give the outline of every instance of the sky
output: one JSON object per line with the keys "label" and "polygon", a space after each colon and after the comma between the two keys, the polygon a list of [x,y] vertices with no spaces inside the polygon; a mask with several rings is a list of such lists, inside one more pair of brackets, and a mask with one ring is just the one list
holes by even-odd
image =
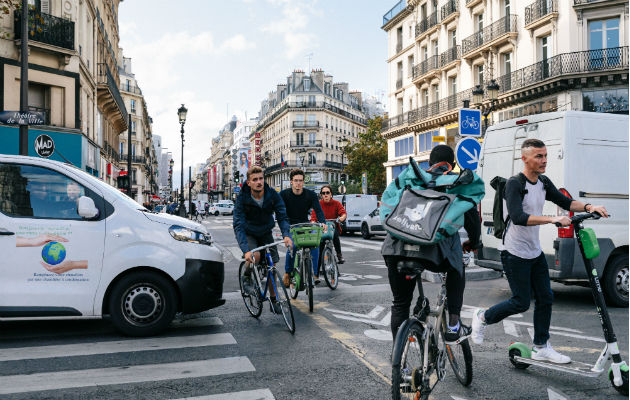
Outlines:
{"label": "sky", "polygon": [[188,166],[203,162],[210,156],[211,140],[234,114],[240,119],[256,117],[262,100],[295,69],[309,70],[317,67],[332,75],[335,82],[348,82],[351,90],[359,90],[385,99],[387,87],[387,33],[381,29],[382,17],[397,1],[378,0],[128,0],[120,3],[119,14],[120,43],[124,56],[132,59],[132,70],[144,95],[153,124],[153,134],[162,136],[162,146],[172,152],[175,160],[174,177],[180,175],[181,138],[177,110],[183,103],[189,109],[185,127],[184,171],[187,176]]}

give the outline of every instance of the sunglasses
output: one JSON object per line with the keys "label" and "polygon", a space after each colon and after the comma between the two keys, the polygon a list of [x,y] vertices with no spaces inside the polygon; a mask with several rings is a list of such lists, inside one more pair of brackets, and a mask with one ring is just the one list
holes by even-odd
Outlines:
{"label": "sunglasses", "polygon": [[321,195],[327,195],[332,193],[329,191],[325,191],[327,192],[320,192]]}

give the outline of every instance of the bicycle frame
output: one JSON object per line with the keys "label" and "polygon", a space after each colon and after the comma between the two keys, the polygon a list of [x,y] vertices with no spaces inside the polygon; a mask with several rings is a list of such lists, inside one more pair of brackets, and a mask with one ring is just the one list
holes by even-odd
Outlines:
{"label": "bicycle frame", "polygon": [[[270,254],[267,250],[264,254],[265,258],[266,274],[267,282],[271,282],[273,289],[274,293],[277,293],[278,288],[276,286],[275,281],[273,278],[273,271],[276,269]],[[261,264],[256,264],[254,259],[251,264],[258,287],[259,294],[264,302],[267,298],[267,293],[269,284],[265,284],[264,290],[260,289],[262,286],[262,281],[257,268]],[[254,253],[258,251],[265,250],[270,247],[276,246],[276,245],[284,243],[283,241],[279,241],[274,243],[256,248],[252,250],[250,250],[252,254],[252,259]]]}

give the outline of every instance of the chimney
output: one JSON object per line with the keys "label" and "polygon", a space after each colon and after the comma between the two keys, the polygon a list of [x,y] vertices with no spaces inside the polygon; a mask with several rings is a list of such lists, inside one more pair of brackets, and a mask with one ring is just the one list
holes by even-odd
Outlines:
{"label": "chimney", "polygon": [[311,76],[313,84],[317,86],[323,93],[324,90],[324,74],[323,70],[319,69],[313,69],[311,72]]}

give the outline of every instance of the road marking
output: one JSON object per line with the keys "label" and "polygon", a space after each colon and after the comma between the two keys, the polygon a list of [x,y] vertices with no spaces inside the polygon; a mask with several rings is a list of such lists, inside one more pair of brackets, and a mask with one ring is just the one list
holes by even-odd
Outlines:
{"label": "road marking", "polygon": [[184,317],[175,320],[171,323],[171,327],[176,328],[204,327],[205,326],[222,326],[223,322],[217,317],[188,317],[184,316]]}
{"label": "road marking", "polygon": [[[550,335],[555,335],[568,337],[580,339],[593,341],[602,343],[606,343],[607,342],[603,339],[599,337],[595,337],[575,334],[557,331],[549,330]],[[534,333],[534,328],[528,328],[528,332],[533,341]]]}
{"label": "road marking", "polygon": [[364,334],[368,337],[376,340],[383,341],[387,341],[391,342],[393,341],[391,332],[389,331],[384,330],[380,330],[370,329],[372,330],[368,330],[364,331]]}
{"label": "road marking", "polygon": [[357,247],[365,249],[377,250],[381,251],[382,245],[374,245],[366,243],[361,241],[349,239],[344,240],[340,243],[347,245],[355,247]]}
{"label": "road marking", "polygon": [[512,336],[518,337],[520,336],[518,332],[518,330],[514,321],[512,321],[505,319],[507,320],[503,320],[503,324],[505,333]]}
{"label": "road marking", "polygon": [[76,370],[56,372],[0,376],[0,394],[22,393],[51,390],[120,384],[124,384],[194,378],[256,371],[254,367],[247,357],[233,357],[217,359],[185,362],[152,364],[96,369]]}
{"label": "road marking", "polygon": [[548,387],[547,390],[549,400],[569,400],[570,398],[565,394],[559,390],[552,387]]}
{"label": "road marking", "polygon": [[377,317],[385,308],[381,306],[377,306],[369,312],[370,313],[365,314],[349,312],[350,311],[335,310],[337,309],[324,308],[325,310],[333,313],[340,314],[349,315],[362,318],[366,318],[373,319]]}
{"label": "road marking", "polygon": [[375,317],[371,318],[361,317],[356,317],[348,315],[336,314],[332,314],[335,318],[365,323],[370,325],[385,326],[390,326],[391,312],[389,312],[380,320],[375,319]]}
{"label": "road marking", "polygon": [[178,399],[176,400],[235,400],[233,399],[242,400],[276,400],[272,393],[269,389],[260,389],[258,390],[244,391],[228,393],[212,395],[193,397],[189,397]]}
{"label": "road marking", "polygon": [[377,280],[382,278],[382,276],[378,275],[364,275],[348,273],[341,273],[339,277],[340,282],[341,281],[355,281],[361,279],[366,279]]}
{"label": "road marking", "polygon": [[161,337],[145,339],[137,339],[58,345],[39,346],[4,349],[0,356],[0,362],[33,359],[80,356],[103,354],[110,354],[141,351],[146,351],[200,347],[237,344],[235,338],[229,333],[220,333],[216,334],[170,337]]}
{"label": "road marking", "polygon": [[[576,333],[582,333],[582,331],[577,330],[569,328],[560,327],[556,326],[550,326],[550,329],[559,330]],[[513,321],[513,323],[520,325],[524,325],[528,326],[533,327],[533,323],[521,321]]]}

